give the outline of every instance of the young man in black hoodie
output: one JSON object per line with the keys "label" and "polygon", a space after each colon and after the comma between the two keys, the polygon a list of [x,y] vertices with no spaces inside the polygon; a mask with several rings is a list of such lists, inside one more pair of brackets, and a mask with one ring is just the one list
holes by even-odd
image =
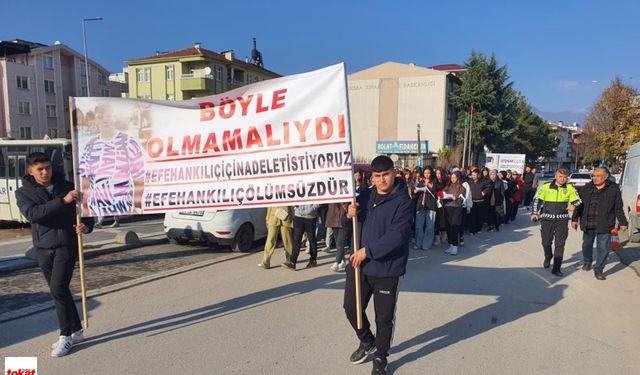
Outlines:
{"label": "young man in black hoodie", "polygon": [[71,182],[66,181],[62,175],[53,173],[50,159],[45,153],[35,152],[27,156],[28,175],[23,178],[23,186],[16,190],[16,199],[21,212],[31,224],[33,243],[36,250],[38,263],[50,288],[60,326],[60,338],[52,347],[51,357],[59,357],[68,354],[74,344],[84,340],[81,322],[69,286],[77,258],[77,235],[87,233],[93,228],[93,218],[85,218],[81,224],[76,226],[76,202],[80,197]]}
{"label": "young man in black hoodie", "polygon": [[[360,236],[360,249],[354,252],[350,259],[350,264],[346,270],[347,275],[345,287],[344,306],[346,314],[360,341],[360,345],[350,357],[350,362],[354,364],[363,363],[369,354],[375,353],[372,374],[386,374],[387,360],[392,338],[400,279],[406,272],[415,206],[407,193],[406,183],[399,178],[395,178],[393,161],[388,156],[378,156],[371,162],[375,184],[368,201],[349,206],[348,217],[357,216],[364,219]],[[361,267],[362,329],[357,328],[355,292],[355,267]],[[376,336],[372,332],[365,311],[371,296],[373,296],[376,315]]]}

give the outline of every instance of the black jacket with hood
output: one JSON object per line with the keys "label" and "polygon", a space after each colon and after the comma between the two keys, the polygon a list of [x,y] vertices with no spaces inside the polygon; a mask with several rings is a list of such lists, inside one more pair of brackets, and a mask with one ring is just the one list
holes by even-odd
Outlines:
{"label": "black jacket with hood", "polygon": [[364,221],[360,235],[360,246],[366,248],[367,259],[361,264],[362,273],[367,276],[382,277],[397,277],[403,275],[406,271],[406,265],[408,261],[410,240],[415,210],[413,203],[407,192],[407,185],[402,179],[396,178],[394,190],[383,200],[375,204],[378,195],[375,188],[371,189],[371,193],[367,203],[361,211]]}
{"label": "black jacket with hood", "polygon": [[[52,178],[53,193],[49,194],[45,187],[38,184],[32,176],[28,175],[23,178],[23,186],[16,190],[16,197],[18,206],[22,214],[31,224],[33,243],[34,248],[49,249],[72,246],[77,247],[77,236],[75,232],[76,208],[75,204],[64,204],[63,197],[74,188],[72,183],[65,180],[62,175],[54,174]],[[92,231],[94,222],[93,218],[83,218],[82,222]]]}

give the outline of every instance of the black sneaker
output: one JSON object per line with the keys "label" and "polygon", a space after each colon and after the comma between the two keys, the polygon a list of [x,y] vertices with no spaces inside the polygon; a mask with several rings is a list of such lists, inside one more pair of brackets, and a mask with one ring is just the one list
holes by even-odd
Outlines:
{"label": "black sneaker", "polygon": [[361,342],[358,348],[351,354],[350,359],[351,364],[360,364],[366,361],[368,355],[374,353],[376,349],[374,342],[368,343]]}
{"label": "black sneaker", "polygon": [[563,277],[564,275],[561,270],[557,269],[554,269],[550,272],[554,275],[558,277]]}
{"label": "black sneaker", "polygon": [[373,361],[373,366],[371,374],[374,375],[386,375],[387,373],[387,361],[385,358],[376,357]]}

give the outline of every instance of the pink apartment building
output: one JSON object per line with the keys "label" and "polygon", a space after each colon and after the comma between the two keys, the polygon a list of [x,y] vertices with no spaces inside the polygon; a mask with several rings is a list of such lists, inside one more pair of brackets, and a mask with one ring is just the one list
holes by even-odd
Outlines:
{"label": "pink apartment building", "polygon": [[121,97],[122,83],[109,81],[109,71],[89,59],[90,95],[87,88],[84,56],[65,45],[57,42],[50,46],[21,40],[0,41],[0,138],[41,139],[47,135],[52,138],[70,138],[69,97],[90,96]]}

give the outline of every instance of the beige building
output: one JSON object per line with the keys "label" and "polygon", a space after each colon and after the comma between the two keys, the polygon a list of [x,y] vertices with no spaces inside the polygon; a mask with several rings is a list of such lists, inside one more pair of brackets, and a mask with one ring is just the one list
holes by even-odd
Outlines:
{"label": "beige building", "polygon": [[[420,139],[427,142],[429,158],[423,159],[427,164],[432,163],[434,155],[445,146],[453,147],[454,137],[453,129],[456,119],[456,114],[452,101],[452,96],[460,82],[458,75],[465,70],[463,66],[453,64],[427,68],[393,62],[389,62],[352,74],[348,76],[350,113],[354,156],[357,161],[368,161],[379,154],[398,154],[398,164],[405,166],[415,166],[417,151],[418,124],[420,129]],[[421,145],[420,154],[425,155],[425,146]]]}
{"label": "beige building", "polygon": [[[46,135],[53,138],[69,136],[70,129],[69,106],[69,97],[89,96],[86,82],[87,74],[83,55],[63,44],[57,42],[50,46],[21,40],[0,41],[0,136],[19,139],[41,139]],[[97,63],[89,60],[91,96],[117,97],[121,95],[121,85],[108,81],[109,72]]]}

